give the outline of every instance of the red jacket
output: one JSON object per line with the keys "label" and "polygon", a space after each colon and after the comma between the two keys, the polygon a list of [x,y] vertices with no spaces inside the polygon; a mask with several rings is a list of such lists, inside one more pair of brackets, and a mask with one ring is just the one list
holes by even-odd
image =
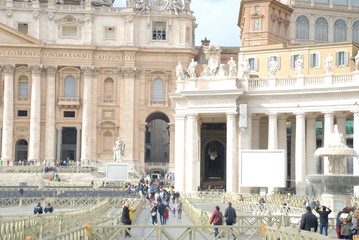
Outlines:
{"label": "red jacket", "polygon": [[[223,223],[223,216],[222,212],[218,210],[214,210],[213,214],[212,215],[210,220],[210,224],[213,224],[211,223],[218,225],[222,225]],[[217,219],[218,215],[222,215],[222,222],[217,222]]]}

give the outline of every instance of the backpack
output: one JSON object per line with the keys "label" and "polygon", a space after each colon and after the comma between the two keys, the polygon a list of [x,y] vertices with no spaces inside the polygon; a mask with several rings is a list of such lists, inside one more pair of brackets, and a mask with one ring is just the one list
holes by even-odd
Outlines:
{"label": "backpack", "polygon": [[223,218],[222,214],[218,214],[216,220],[214,221],[218,224],[221,224],[223,220]]}
{"label": "backpack", "polygon": [[344,236],[349,236],[350,235],[349,228],[348,224],[342,224],[341,227],[341,235]]}

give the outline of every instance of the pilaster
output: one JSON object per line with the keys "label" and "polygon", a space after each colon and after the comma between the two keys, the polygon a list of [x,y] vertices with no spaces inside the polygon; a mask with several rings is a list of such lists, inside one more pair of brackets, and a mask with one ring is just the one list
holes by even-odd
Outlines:
{"label": "pilaster", "polygon": [[268,150],[278,149],[278,128],[277,115],[278,114],[272,113],[268,115]]}
{"label": "pilaster", "polygon": [[175,124],[173,123],[168,123],[170,135],[170,143],[169,148],[170,146],[169,153],[169,170],[170,172],[174,172],[175,168],[174,154],[175,138]]}
{"label": "pilaster", "polygon": [[36,161],[40,161],[40,132],[41,110],[41,77],[42,65],[31,65],[30,67],[32,80],[31,93],[31,100],[30,123],[30,130],[29,149],[29,153],[28,160]]}
{"label": "pilaster", "polygon": [[55,79],[57,68],[56,66],[46,66],[43,68],[47,71],[46,98],[46,112],[45,133],[46,137],[45,146],[45,159],[50,160],[53,162],[56,158],[56,130],[55,125],[56,121],[55,120],[56,102]]}
{"label": "pilaster", "polygon": [[14,108],[13,104],[14,94],[14,76],[15,64],[8,64],[6,65],[2,65],[3,72],[4,76],[4,92],[3,115],[3,123],[2,146],[2,153],[1,157],[4,162],[8,161],[13,162],[13,122],[14,118],[13,114]]}
{"label": "pilaster", "polygon": [[237,131],[237,114],[235,113],[227,113],[227,118],[226,145],[226,153],[227,151],[226,158],[226,188],[227,192],[233,193],[238,191],[237,181],[237,173],[234,169],[238,169],[236,158],[237,153],[236,149],[237,143],[236,145]]}
{"label": "pilaster", "polygon": [[185,116],[176,114],[175,117],[175,150],[174,148],[175,160],[174,162],[175,166],[175,182],[176,190],[181,192],[185,190],[184,174],[185,174],[185,142]]}
{"label": "pilaster", "polygon": [[316,150],[316,116],[312,114],[308,114],[306,117],[306,141],[307,139],[306,146],[306,158],[307,174],[316,174],[317,172],[315,159],[314,154]]}
{"label": "pilaster", "polygon": [[295,113],[296,115],[296,128],[295,147],[296,151],[295,152],[295,164],[296,186],[296,194],[299,195],[304,195],[305,193],[306,168],[306,164],[305,159],[306,159],[305,150],[305,145],[306,147],[305,140],[305,117],[304,113]]}
{"label": "pilaster", "polygon": [[87,162],[91,160],[92,142],[92,133],[91,135],[92,129],[92,118],[93,112],[92,105],[93,79],[94,67],[90,66],[82,68],[83,73],[84,77],[83,92],[83,102],[82,121],[82,125],[81,148],[81,163]]}

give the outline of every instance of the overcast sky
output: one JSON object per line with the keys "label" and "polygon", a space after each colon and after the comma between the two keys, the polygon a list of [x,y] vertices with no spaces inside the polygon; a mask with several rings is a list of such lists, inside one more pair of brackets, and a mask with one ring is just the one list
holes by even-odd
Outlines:
{"label": "overcast sky", "polygon": [[[192,11],[194,11],[194,15],[196,18],[196,22],[198,26],[196,30],[196,46],[200,46],[202,41],[206,36],[213,44],[221,46],[240,46],[239,31],[237,25],[239,10],[240,0],[192,0],[191,7]],[[116,0],[114,6],[119,7],[125,6],[126,0]]]}

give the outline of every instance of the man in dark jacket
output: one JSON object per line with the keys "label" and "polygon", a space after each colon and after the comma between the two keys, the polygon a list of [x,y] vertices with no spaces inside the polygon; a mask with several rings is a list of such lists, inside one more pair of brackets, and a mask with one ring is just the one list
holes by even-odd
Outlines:
{"label": "man in dark jacket", "polygon": [[166,206],[162,201],[161,201],[158,207],[158,211],[160,215],[160,219],[161,225],[165,225],[166,223],[166,219],[164,217]]}
{"label": "man in dark jacket", "polygon": [[320,234],[323,234],[323,229],[324,227],[325,235],[328,236],[328,215],[333,211],[325,206],[321,206],[316,208],[316,212],[319,214],[320,218]]}
{"label": "man in dark jacket", "polygon": [[312,213],[311,207],[307,206],[309,207],[306,207],[306,213],[302,215],[300,226],[301,231],[302,230],[311,231],[312,227],[314,230],[315,233],[317,231],[318,223],[317,217]]}
{"label": "man in dark jacket", "polygon": [[54,209],[53,208],[49,202],[48,204],[44,209],[45,214],[49,212],[50,213],[52,213]]}
{"label": "man in dark jacket", "polygon": [[39,204],[34,208],[34,213],[35,215],[40,214],[44,213],[43,212],[43,209],[41,205],[41,203],[37,203]]}
{"label": "man in dark jacket", "polygon": [[225,214],[224,217],[226,218],[225,222],[226,220],[226,225],[233,225],[236,221],[236,210],[232,207],[232,203],[231,202],[227,202],[228,206],[225,210]]}
{"label": "man in dark jacket", "polygon": [[[124,225],[131,225],[130,213],[129,204],[127,203],[125,203],[123,208],[121,220]],[[125,235],[126,237],[129,236],[130,238],[130,228],[127,228]]]}

